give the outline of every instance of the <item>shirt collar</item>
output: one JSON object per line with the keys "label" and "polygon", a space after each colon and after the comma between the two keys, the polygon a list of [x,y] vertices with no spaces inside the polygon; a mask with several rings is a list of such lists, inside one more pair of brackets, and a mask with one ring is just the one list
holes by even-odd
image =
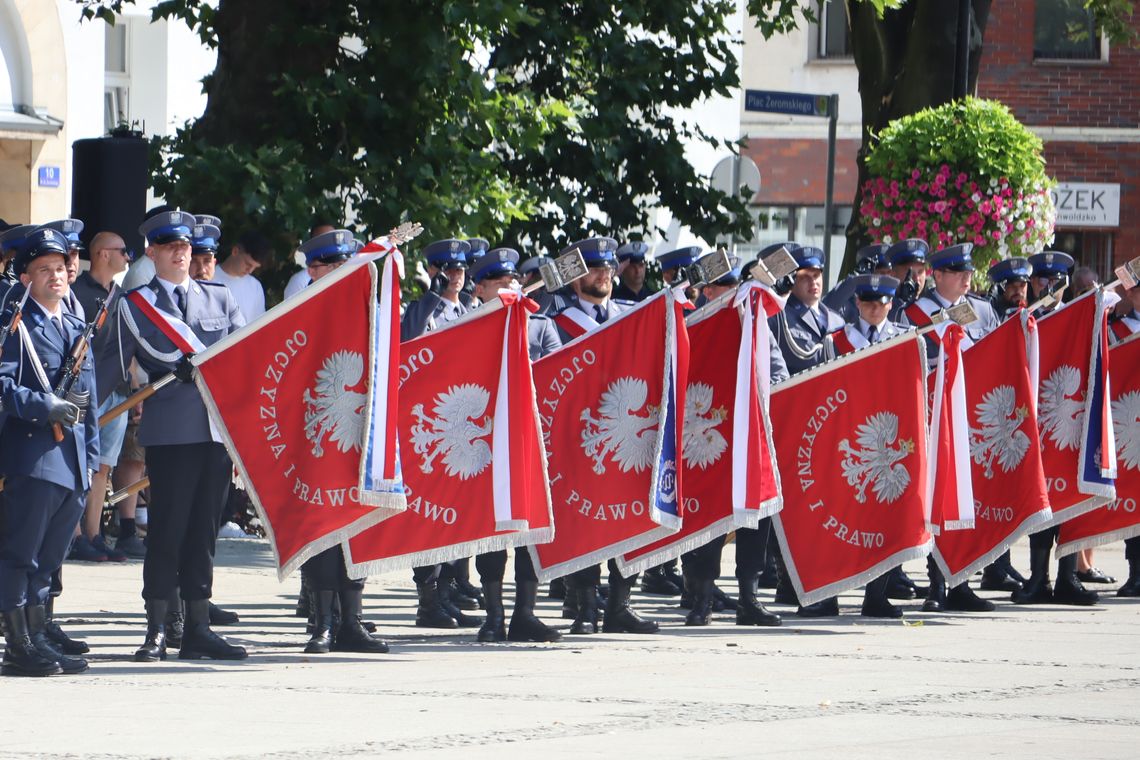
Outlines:
{"label": "shirt collar", "polygon": [[62,323],[63,310],[62,301],[57,302],[55,311],[54,312],[48,309],[49,308],[35,298],[28,296],[39,308],[43,314],[49,318],[53,318],[58,319]]}
{"label": "shirt collar", "polygon": [[170,282],[156,275],[156,279],[165,290],[172,300],[174,296],[174,289],[180,285],[187,294],[189,292],[190,280],[188,276],[184,281],[178,283]]}

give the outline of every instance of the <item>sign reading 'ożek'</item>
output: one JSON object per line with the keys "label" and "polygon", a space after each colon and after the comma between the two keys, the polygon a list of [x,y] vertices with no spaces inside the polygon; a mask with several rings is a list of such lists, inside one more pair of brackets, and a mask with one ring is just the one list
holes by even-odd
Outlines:
{"label": "sign reading 'o\u017cek'", "polygon": [[1056,225],[1060,227],[1118,227],[1121,191],[1120,184],[1110,183],[1068,183],[1062,182],[1050,191],[1057,212]]}
{"label": "sign reading 'o\u017cek'", "polygon": [[778,113],[795,115],[825,117],[829,116],[828,107],[829,97],[825,95],[806,93],[754,90],[745,90],[745,110],[759,112]]}

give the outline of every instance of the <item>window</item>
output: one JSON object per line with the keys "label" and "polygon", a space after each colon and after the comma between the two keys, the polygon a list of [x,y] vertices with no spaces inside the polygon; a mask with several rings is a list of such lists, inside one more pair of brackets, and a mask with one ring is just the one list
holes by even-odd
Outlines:
{"label": "window", "polygon": [[1094,23],[1092,12],[1085,8],[1083,0],[1037,0],[1034,24],[1034,59],[1081,60],[1101,60],[1101,42]]}
{"label": "window", "polygon": [[130,62],[128,52],[129,27],[126,21],[119,18],[114,26],[106,26],[105,37],[105,66],[104,125],[107,132],[129,122]]}
{"label": "window", "polygon": [[817,57],[821,59],[851,58],[850,31],[845,0],[826,0],[821,2],[818,17]]}

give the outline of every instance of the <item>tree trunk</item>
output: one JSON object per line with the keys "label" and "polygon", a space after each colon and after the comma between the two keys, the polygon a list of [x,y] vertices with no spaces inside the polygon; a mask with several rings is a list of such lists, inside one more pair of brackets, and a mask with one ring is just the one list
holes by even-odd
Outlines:
{"label": "tree trunk", "polygon": [[[843,273],[853,270],[856,250],[872,241],[859,214],[862,198],[861,188],[869,176],[864,163],[872,144],[872,135],[877,134],[892,120],[952,101],[954,97],[957,13],[958,3],[951,0],[911,0],[895,10],[887,10],[880,20],[871,4],[862,0],[846,0],[851,27],[852,52],[859,74],[859,86],[862,109],[862,141],[858,156],[858,182],[851,221],[847,229],[848,243],[842,268]],[[975,93],[983,45],[983,38],[992,0],[971,0],[971,29],[968,92]]]}

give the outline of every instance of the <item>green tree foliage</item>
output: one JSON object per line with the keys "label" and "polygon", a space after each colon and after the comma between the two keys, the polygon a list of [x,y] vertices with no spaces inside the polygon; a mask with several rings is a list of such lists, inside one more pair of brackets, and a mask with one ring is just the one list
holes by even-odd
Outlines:
{"label": "green tree foliage", "polygon": [[[282,231],[280,250],[284,257],[315,221],[338,222],[353,214],[360,234],[375,237],[406,218],[424,223],[425,239],[468,234],[548,252],[590,232],[639,237],[652,234],[649,210],[658,204],[705,238],[732,231],[734,214],[747,227],[742,199],[717,194],[684,157],[684,141],[691,136],[726,149],[736,149],[675,118],[679,110],[711,96],[731,93],[739,85],[736,60],[725,22],[735,9],[731,0],[646,0],[617,3],[488,0],[484,2],[368,0],[219,0],[214,8],[199,0],[166,0],[155,5],[152,18],[183,21],[219,53],[216,69],[203,83],[209,101],[202,116],[156,146],[154,189],[184,208],[219,214],[230,232],[249,225]],[[87,16],[111,21],[127,0],[78,0]]]}

